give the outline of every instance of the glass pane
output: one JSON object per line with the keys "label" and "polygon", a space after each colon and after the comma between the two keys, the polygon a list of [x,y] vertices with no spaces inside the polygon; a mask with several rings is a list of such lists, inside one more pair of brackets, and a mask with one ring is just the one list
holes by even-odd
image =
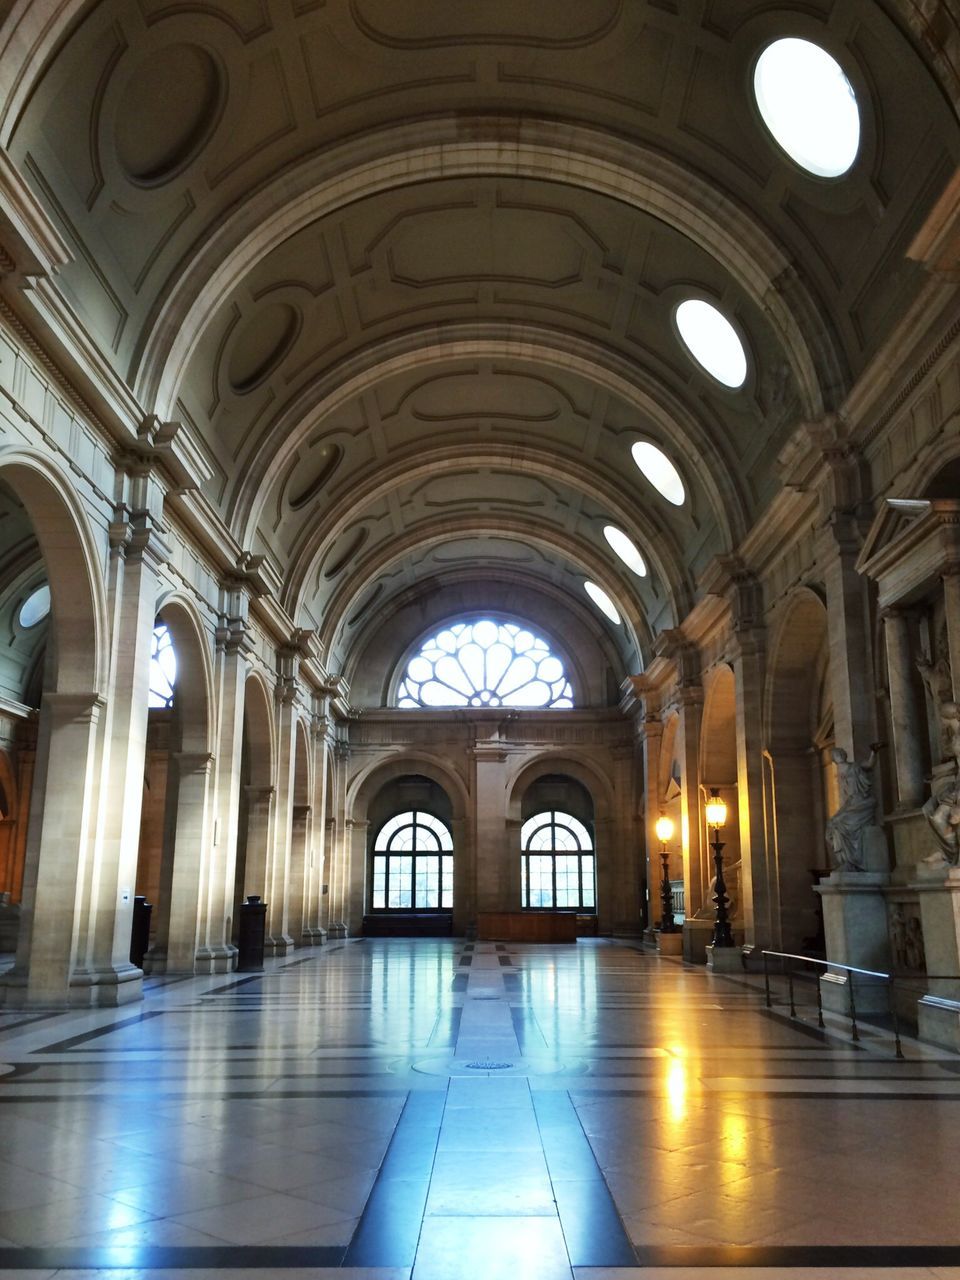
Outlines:
{"label": "glass pane", "polygon": [[411,810],[388,819],[381,828],[376,838],[375,849],[380,850],[388,848],[389,838],[397,829],[414,821],[414,814]]}
{"label": "glass pane", "polygon": [[594,857],[590,855],[581,857],[582,895],[582,902],[585,907],[593,908],[595,904],[594,867]]}
{"label": "glass pane", "polygon": [[530,875],[529,880],[530,907],[550,907],[554,906],[553,891],[553,858],[549,855],[530,855],[529,860]]}
{"label": "glass pane", "polygon": [[527,881],[528,875],[528,860],[526,856],[521,856],[521,907],[525,909],[528,905]]}
{"label": "glass pane", "polygon": [[442,858],[442,891],[441,906],[445,909],[452,909],[453,905],[453,857],[445,854]]}
{"label": "glass pane", "polygon": [[419,653],[411,658],[398,689],[398,705],[445,706],[572,706],[572,691],[564,673],[562,660],[551,652],[550,646],[541,638],[512,624],[497,624],[487,619],[471,623],[459,623],[424,641]]}

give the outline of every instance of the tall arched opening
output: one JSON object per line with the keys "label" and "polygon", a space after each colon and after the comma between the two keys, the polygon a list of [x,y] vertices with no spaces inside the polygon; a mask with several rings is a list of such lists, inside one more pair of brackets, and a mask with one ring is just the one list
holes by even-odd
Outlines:
{"label": "tall arched opening", "polygon": [[153,903],[150,946],[142,962],[145,972],[191,972],[195,970],[207,859],[212,856],[208,838],[211,766],[211,724],[209,659],[199,622],[187,604],[173,599],[162,606],[154,626],[140,847],[137,868],[137,893]]}
{"label": "tall arched opening", "polygon": [[23,731],[17,748],[18,838],[7,864],[11,889],[21,895],[15,966],[4,978],[7,1004],[59,1004],[69,1001],[71,974],[93,944],[81,923],[98,890],[95,873],[97,769],[100,761],[102,712],[106,704],[105,652],[106,616],[101,563],[95,542],[70,484],[50,463],[13,449],[0,451],[0,502],[11,517],[3,522],[3,560],[8,569],[19,564],[32,588],[49,587],[49,615],[35,624],[45,626],[45,634],[38,633],[34,658],[22,665]]}
{"label": "tall arched opening", "polygon": [[[711,846],[715,833],[706,824],[705,801],[715,789],[725,803],[727,810],[726,822],[719,835],[723,843],[723,866],[731,921],[739,940],[744,914],[738,783],[735,676],[731,668],[725,663],[719,665],[705,683],[705,699],[700,741],[699,777],[703,826],[700,835],[701,861],[697,896],[701,904],[692,925],[706,946],[717,909],[713,900],[715,874]],[[691,950],[691,958],[704,959],[706,954],[699,945]],[[690,868],[691,881],[696,872]]]}
{"label": "tall arched opening", "polygon": [[829,756],[834,743],[826,608],[819,596],[806,587],[795,593],[787,608],[771,656],[767,685],[764,767],[764,797],[768,838],[773,844],[779,914],[779,945],[790,951],[823,951],[822,917],[814,887],[828,867],[824,844],[826,816],[836,807],[835,767]]}
{"label": "tall arched opening", "polygon": [[241,784],[235,871],[232,941],[236,944],[238,937],[240,904],[250,895],[263,896],[265,892],[269,846],[273,833],[274,799],[274,730],[271,704],[262,681],[256,676],[248,676],[245,688],[241,764]]}
{"label": "tall arched opening", "polygon": [[438,782],[417,773],[394,778],[377,792],[367,810],[367,852],[363,933],[368,936],[451,936],[453,928],[455,859],[457,854],[453,832],[453,808],[447,792]]}

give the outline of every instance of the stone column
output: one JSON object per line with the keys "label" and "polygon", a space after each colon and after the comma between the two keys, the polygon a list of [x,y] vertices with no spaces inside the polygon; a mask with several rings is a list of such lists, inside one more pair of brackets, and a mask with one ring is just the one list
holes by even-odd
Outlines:
{"label": "stone column", "polygon": [[309,889],[309,872],[308,863],[310,848],[310,835],[312,828],[312,807],[306,804],[293,806],[291,828],[289,898],[289,921],[291,934],[296,945],[309,944],[309,938],[305,938],[307,927],[307,896]]}
{"label": "stone column", "polygon": [[943,587],[949,660],[951,671],[953,700],[960,702],[960,565],[952,565],[943,575]]}
{"label": "stone column", "polygon": [[306,945],[322,945],[325,939],[324,915],[325,903],[323,888],[327,873],[328,859],[328,840],[327,817],[329,798],[327,792],[328,768],[327,757],[332,744],[329,719],[325,716],[315,716],[312,725],[313,767],[313,794],[312,817],[306,853],[306,877],[302,942]]}
{"label": "stone column", "polygon": [[918,1026],[920,1038],[946,1047],[954,1051],[960,1051],[960,867],[921,862],[917,868],[917,882],[910,887],[918,892],[927,972],[934,976],[928,979],[928,990],[918,1002]]}
{"label": "stone column", "polygon": [[474,844],[476,860],[477,913],[519,909],[519,902],[510,901],[510,880],[507,863],[514,854],[519,862],[520,850],[507,849],[506,816],[506,744],[500,737],[500,723],[484,720],[476,723],[476,738],[473,749],[474,767],[473,811]]}
{"label": "stone column", "polygon": [[292,678],[279,682],[277,694],[277,765],[273,836],[268,852],[266,875],[267,920],[266,925],[265,956],[284,955],[295,946],[290,931],[290,904],[289,899],[297,713],[295,703],[296,686]]}
{"label": "stone column", "polygon": [[343,917],[347,936],[360,933],[366,903],[365,892],[369,822],[364,819],[347,819],[346,841],[349,845],[349,854],[345,866],[345,879],[344,892],[346,907]]}
{"label": "stone column", "polygon": [[[81,922],[78,903],[95,827],[97,736],[104,701],[97,693],[79,694],[47,692],[41,703],[35,783],[31,804],[17,957],[14,968],[2,979],[8,1007],[63,1007],[70,1003],[91,1003],[89,996],[98,994],[93,986],[70,990]],[[118,1002],[141,996],[139,980],[110,987]]]}
{"label": "stone column", "polygon": [[349,910],[346,898],[349,875],[351,844],[346,827],[346,800],[350,751],[348,744],[338,741],[334,744],[334,796],[333,800],[334,844],[330,878],[329,932],[331,937],[346,938],[349,926]]}
{"label": "stone column", "polygon": [[272,840],[275,787],[247,786],[245,790],[247,802],[247,834],[244,872],[243,897],[259,896],[266,902],[268,853]]}
{"label": "stone column", "polygon": [[133,906],[138,862],[148,711],[150,662],[160,568],[169,555],[157,518],[150,513],[162,507],[162,491],[146,469],[126,477],[130,502],[119,506],[117,521],[110,527],[111,553],[108,576],[111,617],[111,692],[103,717],[103,750],[99,780],[91,785],[98,796],[98,835],[82,881],[80,931],[73,984],[88,991],[77,999],[87,1003],[113,1005],[141,997],[140,973],[129,960]]}
{"label": "stone column", "polygon": [[771,867],[764,820],[763,763],[763,695],[765,675],[764,631],[755,626],[738,632],[738,653],[734,659],[737,766],[737,798],[741,864],[740,888],[745,942],[772,948],[779,943],[779,922],[775,868]]}
{"label": "stone column", "polygon": [[910,810],[918,809],[924,801],[924,762],[918,710],[913,681],[913,669],[907,616],[900,609],[888,609],[883,614],[895,762],[900,808]]}
{"label": "stone column", "polygon": [[196,966],[197,972],[222,973],[232,970],[236,950],[232,938],[241,782],[241,761],[247,656],[253,646],[238,608],[235,616],[228,617],[218,632],[216,678],[218,718],[214,808],[214,835]]}
{"label": "stone column", "polygon": [[818,550],[823,562],[826,591],[830,679],[836,741],[852,758],[865,759],[877,735],[868,582],[857,571],[856,564],[861,544],[859,525],[851,515],[835,512],[824,530]]}
{"label": "stone column", "polygon": [[[161,892],[160,910],[166,905],[167,920],[158,922],[158,949],[164,946],[161,931],[164,925],[166,961],[163,971],[170,973],[194,973],[201,923],[201,906],[205,899],[211,858],[209,823],[210,807],[210,787],[213,759],[209,753],[177,752],[170,758],[178,776],[176,833],[170,869],[169,892]],[[154,972],[160,968],[155,961]]]}
{"label": "stone column", "polygon": [[702,963],[705,959],[705,946],[710,936],[709,922],[702,923],[693,919],[708,900],[709,875],[704,863],[705,852],[701,840],[703,829],[699,775],[699,750],[703,704],[702,686],[683,690],[680,701],[677,751],[681,766],[681,833],[684,868],[685,912],[686,918],[683,931],[684,958]]}
{"label": "stone column", "polygon": [[[660,890],[662,875],[661,846],[656,834],[656,823],[660,813],[660,788],[659,775],[664,723],[648,709],[637,725],[640,743],[644,801],[644,820],[643,824],[644,844],[642,853],[644,869],[643,920],[645,934],[651,942],[655,935],[657,923],[661,917]],[[678,931],[675,936],[679,942],[683,935]]]}
{"label": "stone column", "polygon": [[[889,972],[891,961],[886,900],[881,892],[891,883],[889,874],[878,872],[835,871],[815,888],[822,897],[827,956],[830,961],[882,972]],[[850,1009],[850,976],[839,970],[820,977],[820,986],[824,1008],[847,1015]],[[855,1008],[861,1012],[885,1012],[888,1007],[888,990],[886,984],[853,975]]]}

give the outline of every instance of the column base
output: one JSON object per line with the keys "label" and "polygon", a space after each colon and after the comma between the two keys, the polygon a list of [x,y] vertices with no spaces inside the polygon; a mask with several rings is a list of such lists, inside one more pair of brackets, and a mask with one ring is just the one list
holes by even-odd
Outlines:
{"label": "column base", "polygon": [[330,923],[328,934],[329,937],[335,939],[345,939],[347,936],[347,927],[345,922],[339,921]]}
{"label": "column base", "polygon": [[960,1001],[927,994],[920,999],[917,1006],[918,1018],[918,1033],[921,1040],[932,1043],[956,1052],[960,1052]]}
{"label": "column base", "polygon": [[301,945],[306,946],[322,946],[326,939],[327,935],[327,931],[321,927],[317,926],[311,926],[303,930],[301,937]]}
{"label": "column base", "polygon": [[683,957],[683,931],[679,930],[665,933],[659,930],[655,933],[657,949],[660,954],[666,956]]}
{"label": "column base", "polygon": [[[881,979],[870,979],[860,975],[853,975],[854,982],[853,995],[857,1016],[872,1014],[886,1014],[890,1011],[889,986]],[[843,973],[824,973],[819,977],[819,981],[823,1010],[850,1017],[850,975]]]}
{"label": "column base", "polygon": [[266,936],[264,944],[264,955],[271,957],[282,957],[296,948],[292,936],[282,934],[275,936]]}
{"label": "column base", "polygon": [[233,971],[236,964],[237,948],[229,944],[220,944],[216,946],[200,948],[196,953],[195,968],[195,974],[225,974]]}
{"label": "column base", "polygon": [[707,968],[715,972],[724,973],[743,973],[743,961],[740,946],[720,946],[710,943],[705,946]]}

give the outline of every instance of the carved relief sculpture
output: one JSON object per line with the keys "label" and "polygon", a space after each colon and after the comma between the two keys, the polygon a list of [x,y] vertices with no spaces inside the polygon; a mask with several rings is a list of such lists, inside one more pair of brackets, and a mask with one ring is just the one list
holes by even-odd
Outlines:
{"label": "carved relief sculpture", "polygon": [[876,804],[873,788],[873,769],[878,752],[884,744],[876,743],[871,745],[870,756],[862,764],[848,760],[846,752],[843,748],[833,748],[832,757],[837,767],[841,804],[826,825],[825,837],[833,868],[837,870],[863,871],[867,869],[865,857],[865,834],[876,827]]}
{"label": "carved relief sculpture", "polygon": [[937,840],[938,850],[925,860],[929,864],[943,863],[957,866],[960,859],[960,771],[943,787],[929,797],[922,810]]}

